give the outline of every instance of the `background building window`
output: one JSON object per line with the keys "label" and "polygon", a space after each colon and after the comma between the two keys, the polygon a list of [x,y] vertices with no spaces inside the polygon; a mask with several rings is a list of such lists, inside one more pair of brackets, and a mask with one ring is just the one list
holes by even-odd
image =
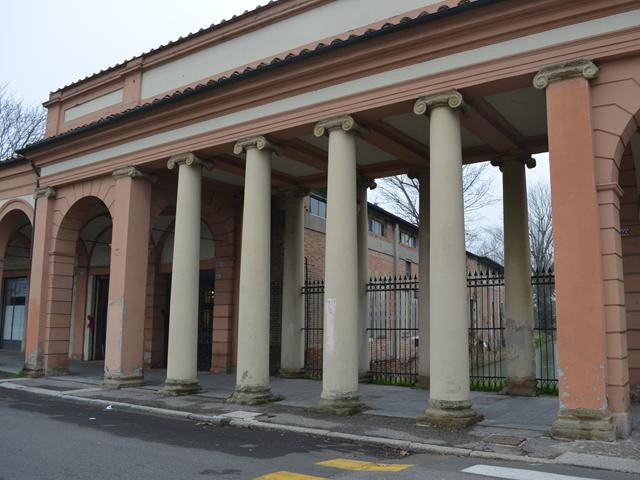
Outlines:
{"label": "background building window", "polygon": [[385,232],[385,227],[383,223],[377,220],[370,218],[368,220],[369,231],[374,234],[380,236],[384,236]]}
{"label": "background building window", "polygon": [[413,248],[416,248],[417,242],[417,240],[415,236],[405,232],[401,232],[400,235],[400,242],[403,244]]}
{"label": "background building window", "polygon": [[326,218],[326,201],[317,197],[311,196],[309,202],[309,213],[312,215],[323,218]]}
{"label": "background building window", "polygon": [[409,260],[405,261],[405,275],[407,276],[411,276],[412,274],[412,264]]}

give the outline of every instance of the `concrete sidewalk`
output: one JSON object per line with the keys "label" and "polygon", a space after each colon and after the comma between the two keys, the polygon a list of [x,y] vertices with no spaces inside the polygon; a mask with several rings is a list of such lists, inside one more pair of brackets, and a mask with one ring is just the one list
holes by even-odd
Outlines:
{"label": "concrete sidewalk", "polygon": [[[0,387],[26,390],[34,393],[59,397],[69,400],[112,405],[116,408],[130,408],[151,413],[187,418],[219,424],[297,432],[378,444],[414,451],[425,451],[534,462],[561,463],[640,473],[640,405],[635,405],[636,421],[634,435],[630,439],[614,443],[582,441],[561,441],[550,438],[548,431],[555,417],[558,406],[558,397],[542,396],[535,398],[509,397],[492,393],[472,392],[473,407],[485,416],[485,420],[473,428],[462,432],[454,432],[415,425],[415,418],[426,408],[429,392],[412,388],[363,384],[361,388],[362,401],[370,408],[362,414],[351,417],[333,417],[313,413],[309,409],[317,403],[321,392],[321,382],[312,380],[272,378],[272,392],[285,398],[279,402],[256,407],[228,404],[224,401],[233,392],[236,376],[201,373],[199,377],[203,391],[196,395],[177,397],[164,397],[157,394],[165,377],[165,370],[153,370],[145,372],[146,385],[142,387],[117,390],[103,390],[99,385],[102,379],[102,362],[73,362],[71,375],[36,379],[7,379],[0,381]],[[0,371],[18,372],[21,362],[10,361],[4,353],[0,358]]]}

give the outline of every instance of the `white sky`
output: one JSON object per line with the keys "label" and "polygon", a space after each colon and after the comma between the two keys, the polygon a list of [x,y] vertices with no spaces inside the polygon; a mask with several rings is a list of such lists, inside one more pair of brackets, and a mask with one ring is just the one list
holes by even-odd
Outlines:
{"label": "white sky", "polygon": [[[267,0],[181,0],[177,1],[157,0],[111,0],[105,1],[71,0],[0,0],[0,17],[2,24],[0,31],[0,84],[8,83],[10,91],[30,105],[40,103],[48,98],[49,92],[163,44],[267,2]],[[549,181],[548,156],[537,156],[538,167],[527,171],[527,184]],[[502,216],[501,201],[486,209],[481,223],[486,225],[500,223]],[[493,181],[493,195],[501,199],[501,182],[499,169],[492,167],[490,175]],[[371,195],[371,201],[376,201],[375,190]]]}

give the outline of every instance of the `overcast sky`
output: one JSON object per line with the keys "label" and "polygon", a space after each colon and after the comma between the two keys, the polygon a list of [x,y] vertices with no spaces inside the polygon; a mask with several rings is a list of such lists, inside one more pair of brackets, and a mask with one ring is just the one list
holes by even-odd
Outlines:
{"label": "overcast sky", "polygon": [[[0,0],[0,16],[2,23],[0,30],[0,84],[7,83],[14,94],[28,103],[35,104],[45,101],[50,92],[77,80],[175,39],[268,2],[251,0],[181,0],[177,1],[155,0],[112,0],[104,1],[68,0]],[[548,182],[548,161],[546,155],[537,157],[539,166],[527,172],[528,183]],[[501,221],[501,206],[500,202],[484,213],[486,225]],[[501,197],[500,172],[493,167],[490,174],[494,180],[494,196]],[[375,192],[370,197],[376,199]]]}

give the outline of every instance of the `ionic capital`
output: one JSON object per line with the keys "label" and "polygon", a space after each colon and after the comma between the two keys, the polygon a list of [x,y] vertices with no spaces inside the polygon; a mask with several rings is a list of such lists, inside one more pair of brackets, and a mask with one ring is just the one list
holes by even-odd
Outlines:
{"label": "ionic capital", "polygon": [[535,159],[529,155],[503,155],[495,159],[491,160],[491,165],[499,167],[500,171],[503,171],[503,166],[508,162],[518,162],[522,163],[529,169],[534,168],[537,164]]}
{"label": "ionic capital", "polygon": [[193,154],[194,153],[189,152],[171,156],[167,163],[167,169],[172,170],[178,166],[183,164],[187,166],[190,166],[211,168],[211,163],[200,159]]}
{"label": "ionic capital", "polygon": [[582,77],[588,80],[596,78],[599,73],[599,69],[591,60],[585,59],[578,59],[545,67],[540,70],[533,80],[533,86],[537,89],[543,90],[547,88],[550,83],[561,81],[569,79]]}
{"label": "ionic capital", "polygon": [[346,132],[357,131],[359,127],[352,116],[348,115],[343,115],[345,116],[336,117],[320,121],[314,127],[313,132],[316,137],[321,137],[331,132],[331,131],[341,129]]}
{"label": "ionic capital", "polygon": [[36,200],[40,198],[55,198],[56,196],[56,191],[54,188],[50,187],[39,187],[34,190],[33,198]]}
{"label": "ionic capital", "polygon": [[422,115],[427,114],[435,108],[446,106],[452,109],[464,108],[465,104],[461,93],[456,90],[450,90],[421,97],[415,102],[413,111],[417,115]]}
{"label": "ionic capital", "polygon": [[128,166],[119,168],[112,172],[112,177],[117,180],[123,178],[130,178],[134,179],[136,178],[149,181],[153,183],[157,180],[156,176],[140,171],[136,167],[132,166]]}
{"label": "ionic capital", "polygon": [[252,137],[245,138],[236,142],[233,150],[234,154],[239,155],[243,154],[252,149],[263,150],[270,152],[272,155],[276,154],[277,156],[280,152],[280,149],[275,145],[270,142],[266,137],[262,136],[254,136]]}
{"label": "ionic capital", "polygon": [[298,198],[302,198],[307,196],[310,192],[308,188],[296,186],[292,186],[290,187],[286,187],[279,190],[274,196],[285,199]]}
{"label": "ionic capital", "polygon": [[367,189],[367,188],[373,190],[377,187],[377,184],[373,178],[363,175],[358,175],[356,180],[357,182],[357,186],[358,188]]}
{"label": "ionic capital", "polygon": [[413,167],[415,168],[411,168],[407,173],[407,176],[411,179],[417,179],[419,180],[425,178],[428,180],[430,173],[429,167],[417,168]]}

